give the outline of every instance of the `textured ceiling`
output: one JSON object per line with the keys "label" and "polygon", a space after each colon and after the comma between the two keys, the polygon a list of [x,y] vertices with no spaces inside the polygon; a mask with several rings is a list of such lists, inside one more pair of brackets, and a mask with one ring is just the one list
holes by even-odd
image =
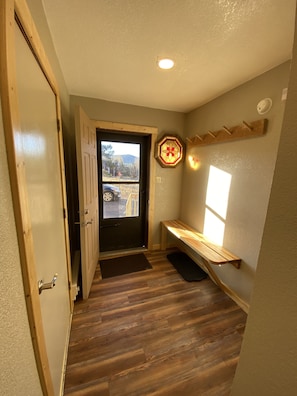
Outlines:
{"label": "textured ceiling", "polygon": [[[111,101],[169,110],[187,112],[201,105],[291,58],[295,19],[296,0],[85,0],[42,0],[60,65],[70,94],[98,98]],[[173,58],[177,65],[170,71],[158,70],[156,63],[158,58],[164,56]]]}

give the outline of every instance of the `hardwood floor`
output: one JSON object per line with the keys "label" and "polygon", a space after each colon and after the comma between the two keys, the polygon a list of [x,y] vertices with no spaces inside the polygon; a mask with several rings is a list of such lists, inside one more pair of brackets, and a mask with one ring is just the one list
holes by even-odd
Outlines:
{"label": "hardwood floor", "polygon": [[222,396],[229,395],[239,355],[247,315],[209,279],[198,282],[185,282],[166,259],[167,252],[158,252],[145,253],[154,269],[102,280],[98,266],[89,299],[75,303],[65,382],[65,395],[128,396],[193,396]]}

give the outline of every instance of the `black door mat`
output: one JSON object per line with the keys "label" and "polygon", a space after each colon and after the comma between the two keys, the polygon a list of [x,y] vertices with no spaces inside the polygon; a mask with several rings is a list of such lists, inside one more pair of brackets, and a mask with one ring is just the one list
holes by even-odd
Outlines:
{"label": "black door mat", "polygon": [[177,253],[172,253],[167,255],[168,260],[169,260],[174,267],[185,280],[189,282],[194,281],[200,281],[206,278],[207,278],[207,273],[206,273],[188,256],[185,253],[181,252],[175,252]]}
{"label": "black door mat", "polygon": [[102,260],[99,262],[101,270],[102,279],[108,278],[112,277],[131,273],[145,270],[153,268],[148,261],[143,253],[138,254],[119,257],[111,259]]}

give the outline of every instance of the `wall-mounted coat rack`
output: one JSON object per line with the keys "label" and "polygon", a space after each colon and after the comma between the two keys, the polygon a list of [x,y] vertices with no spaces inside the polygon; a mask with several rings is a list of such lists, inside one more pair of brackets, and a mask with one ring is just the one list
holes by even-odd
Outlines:
{"label": "wall-mounted coat rack", "polygon": [[189,147],[194,146],[198,146],[213,144],[230,141],[237,139],[241,139],[245,138],[256,137],[265,134],[267,128],[268,120],[266,119],[261,119],[250,123],[243,121],[240,125],[229,127],[223,126],[222,129],[215,131],[209,131],[203,135],[198,135],[198,134],[191,138],[186,138],[187,144]]}

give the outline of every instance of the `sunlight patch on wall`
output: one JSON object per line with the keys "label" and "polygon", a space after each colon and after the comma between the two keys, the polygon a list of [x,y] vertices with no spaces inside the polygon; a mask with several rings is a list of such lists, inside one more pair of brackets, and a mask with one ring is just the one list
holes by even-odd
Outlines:
{"label": "sunlight patch on wall", "polygon": [[228,173],[213,166],[210,166],[206,198],[206,204],[203,234],[213,242],[219,245],[223,245],[225,227],[225,223],[228,207],[229,194],[232,176]]}
{"label": "sunlight patch on wall", "polygon": [[223,241],[225,228],[225,223],[217,216],[207,208],[206,207],[205,212],[204,227],[203,234],[209,239],[213,242],[221,246],[223,245]]}

